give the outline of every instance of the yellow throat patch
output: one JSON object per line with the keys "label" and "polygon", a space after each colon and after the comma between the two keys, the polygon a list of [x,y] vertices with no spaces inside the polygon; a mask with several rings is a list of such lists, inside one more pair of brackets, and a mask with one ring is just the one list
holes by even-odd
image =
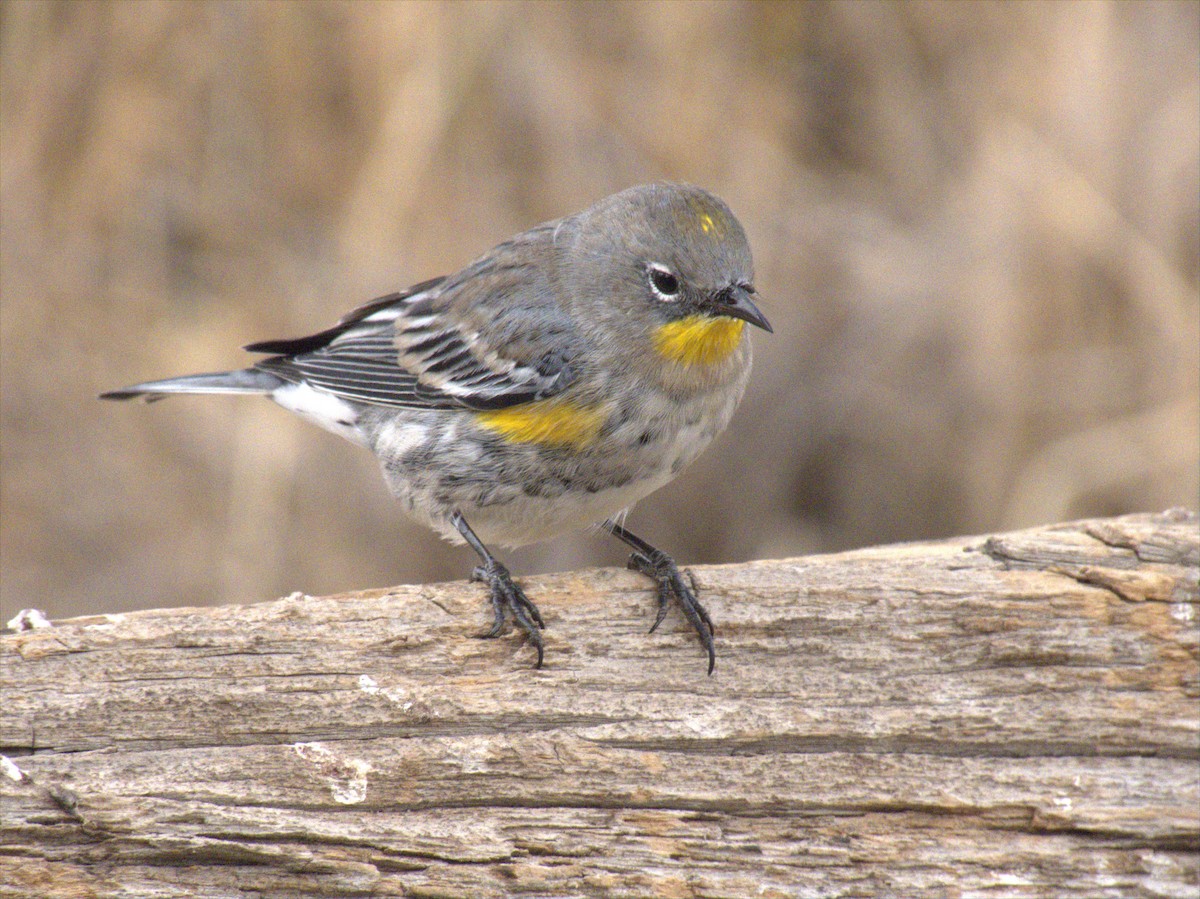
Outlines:
{"label": "yellow throat patch", "polygon": [[703,315],[692,315],[659,327],[654,335],[655,348],[660,355],[671,361],[688,365],[711,365],[724,361],[736,350],[741,339],[745,322],[734,318]]}
{"label": "yellow throat patch", "polygon": [[598,407],[589,407],[567,400],[553,398],[514,405],[508,408],[478,413],[475,420],[482,426],[496,432],[511,442],[578,448],[586,447],[594,441],[607,417],[607,412]]}

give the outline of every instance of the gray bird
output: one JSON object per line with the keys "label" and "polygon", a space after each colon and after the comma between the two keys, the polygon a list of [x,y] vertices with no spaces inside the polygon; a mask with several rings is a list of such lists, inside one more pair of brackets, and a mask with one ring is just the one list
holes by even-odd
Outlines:
{"label": "gray bird", "polygon": [[548,539],[569,530],[599,525],[634,549],[629,566],[656,580],[658,598],[656,629],[675,600],[707,649],[709,674],[715,663],[712,621],[673,559],[624,528],[624,514],[635,502],[673,479],[726,427],[746,387],[752,352],[743,325],[772,329],[754,302],[752,257],[743,228],[723,201],[700,188],[662,182],[627,189],[571,216],[539,225],[506,241],[455,274],[429,280],[361,306],[333,327],[307,337],[250,344],[246,350],[270,355],[246,369],[141,383],[102,395],[103,399],[158,399],[169,394],[259,394],[376,454],[390,488],[408,514],[454,543],[468,543],[482,561],[473,576],[489,586],[496,637],[510,616],[537,649],[537,667],[543,665],[542,616],[487,544],[513,547]]}

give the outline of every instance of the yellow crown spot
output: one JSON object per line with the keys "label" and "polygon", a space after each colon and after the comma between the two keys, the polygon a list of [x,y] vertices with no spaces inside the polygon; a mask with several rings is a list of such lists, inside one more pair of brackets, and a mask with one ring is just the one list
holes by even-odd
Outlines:
{"label": "yellow crown spot", "polygon": [[475,419],[479,424],[498,433],[509,441],[521,443],[535,443],[540,445],[582,448],[594,442],[607,416],[606,412],[597,407],[584,406],[571,401],[553,398],[515,405],[508,408],[478,413]]}
{"label": "yellow crown spot", "polygon": [[706,315],[692,315],[659,327],[654,336],[655,347],[660,355],[671,361],[688,365],[711,365],[724,361],[738,348],[745,322],[727,317],[714,317]]}
{"label": "yellow crown spot", "polygon": [[714,207],[712,203],[697,197],[692,197],[687,203],[686,210],[680,218],[680,224],[686,230],[697,226],[706,235],[719,239],[723,238],[729,233],[730,223],[721,209]]}

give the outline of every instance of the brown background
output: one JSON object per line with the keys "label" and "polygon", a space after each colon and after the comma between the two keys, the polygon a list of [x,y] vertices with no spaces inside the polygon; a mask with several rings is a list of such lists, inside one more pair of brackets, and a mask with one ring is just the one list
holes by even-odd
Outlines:
{"label": "brown background", "polygon": [[[637,507],[628,524],[687,563],[775,556],[1198,503],[1200,357],[1200,5],[1193,3],[954,4],[396,4],[8,3],[0,11],[0,335],[0,614],[35,605],[54,615],[259,599],[463,576],[474,560],[399,517],[368,455],[258,400],[181,398],[147,408],[97,403],[97,392],[147,378],[243,365],[241,343],[319,330],[367,298],[459,267],[503,237],[634,183],[661,178],[690,180],[723,195],[748,228],[774,336],[756,334],[757,372],[733,427],[686,475]],[[583,534],[508,555],[516,572],[619,563],[625,557],[613,539]]]}

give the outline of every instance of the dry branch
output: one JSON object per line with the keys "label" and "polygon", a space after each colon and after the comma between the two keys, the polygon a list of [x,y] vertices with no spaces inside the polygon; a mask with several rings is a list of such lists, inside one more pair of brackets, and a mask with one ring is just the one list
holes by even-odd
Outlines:
{"label": "dry branch", "polygon": [[515,636],[490,642],[470,638],[488,624],[480,586],[466,583],[414,586],[326,598],[294,597],[249,606],[161,610],[75,619],[3,637],[3,752],[0,896],[152,896],[647,895],[659,896],[930,895],[1083,896],[1194,895],[1200,883],[1200,725],[1197,620],[1200,533],[1195,515],[1177,512],[1074,523],[984,538],[885,547],[835,555],[695,569],[718,630],[718,671],[708,679],[695,637],[676,614],[649,636],[653,599],[644,577],[620,570],[579,571],[525,581],[547,619],[547,668],[537,672]]}

